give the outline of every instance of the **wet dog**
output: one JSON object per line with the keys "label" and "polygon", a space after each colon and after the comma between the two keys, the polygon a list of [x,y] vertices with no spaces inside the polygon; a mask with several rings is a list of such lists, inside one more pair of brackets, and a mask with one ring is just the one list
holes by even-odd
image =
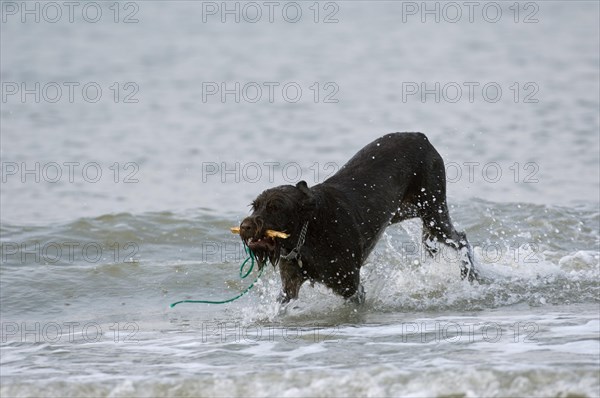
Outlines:
{"label": "wet dog", "polygon": [[[471,247],[464,232],[457,232],[451,222],[446,201],[446,182],[444,161],[423,133],[393,133],[382,137],[364,147],[335,174],[322,183],[309,188],[304,180],[295,185],[284,185],[263,191],[252,203],[252,214],[243,220],[240,226],[241,239],[255,255],[262,268],[268,259],[274,266],[279,264],[283,289],[280,299],[284,303],[297,298],[302,285],[306,280],[322,283],[343,297],[359,303],[364,301],[364,290],[360,282],[360,269],[387,226],[411,218],[419,217],[423,222],[422,239],[426,250],[433,256],[436,241],[457,249],[462,254],[461,277],[472,281],[477,278]],[[264,233],[269,229],[290,233],[289,239],[268,238]]]}

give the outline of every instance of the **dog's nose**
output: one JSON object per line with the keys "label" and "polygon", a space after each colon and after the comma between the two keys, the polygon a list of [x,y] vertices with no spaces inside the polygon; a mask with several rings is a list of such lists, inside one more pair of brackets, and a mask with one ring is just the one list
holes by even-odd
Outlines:
{"label": "dog's nose", "polygon": [[248,219],[244,219],[246,220],[243,220],[240,226],[240,235],[245,236],[251,235],[252,233],[252,224]]}

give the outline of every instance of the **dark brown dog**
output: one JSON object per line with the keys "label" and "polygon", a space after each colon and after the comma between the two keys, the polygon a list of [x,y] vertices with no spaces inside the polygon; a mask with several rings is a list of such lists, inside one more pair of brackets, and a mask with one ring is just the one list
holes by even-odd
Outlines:
{"label": "dark brown dog", "polygon": [[[296,298],[303,283],[307,280],[323,283],[339,295],[357,302],[364,301],[364,291],[360,282],[360,269],[388,225],[419,216],[423,222],[422,242],[431,255],[435,250],[431,242],[437,241],[457,249],[462,253],[461,275],[471,281],[477,278],[471,248],[464,233],[455,231],[450,219],[446,202],[446,180],[443,160],[423,133],[392,133],[379,138],[362,149],[334,175],[322,183],[309,188],[304,180],[295,185],[286,185],[269,189],[260,194],[252,204],[253,213],[241,222],[240,234],[243,241],[255,255],[261,267],[269,260],[274,266],[279,264],[283,288],[281,299],[284,303]],[[288,239],[272,239],[265,236],[267,228],[291,234]]]}

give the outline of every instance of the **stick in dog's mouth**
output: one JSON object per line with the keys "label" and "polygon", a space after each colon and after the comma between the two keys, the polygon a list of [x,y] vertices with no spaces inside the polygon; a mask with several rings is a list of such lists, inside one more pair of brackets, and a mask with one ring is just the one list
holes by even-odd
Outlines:
{"label": "stick in dog's mouth", "polygon": [[[277,245],[275,241],[275,238],[287,239],[290,235],[280,231],[270,230],[266,230],[264,237],[256,239],[254,238],[249,238],[244,241],[245,245],[252,250],[257,257],[260,266],[264,265],[267,258],[269,258],[274,265],[277,260]],[[240,227],[232,227],[230,229],[233,234],[240,234]]]}
{"label": "stick in dog's mouth", "polygon": [[[290,235],[286,233],[278,231],[270,230],[266,230],[265,232],[265,236],[269,238],[276,238],[287,239]],[[233,234],[240,234],[240,228],[238,227],[231,227],[230,229]]]}

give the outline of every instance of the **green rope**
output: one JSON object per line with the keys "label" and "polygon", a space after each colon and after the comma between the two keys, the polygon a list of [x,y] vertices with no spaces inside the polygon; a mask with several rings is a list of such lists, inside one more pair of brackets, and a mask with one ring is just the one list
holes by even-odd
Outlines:
{"label": "green rope", "polygon": [[[255,284],[261,276],[263,271],[264,267],[259,270],[259,273],[254,281],[243,291],[238,295],[234,297],[227,300],[221,301],[195,300],[184,300],[180,301],[170,304],[170,308],[182,303],[193,303],[216,304],[223,304],[231,302],[237,300],[251,290]],[[245,251],[249,256],[244,261],[241,265],[239,273],[242,280],[249,276],[253,269],[254,268],[255,260],[254,254],[245,246]],[[250,260],[250,266],[248,271],[244,273],[244,268],[248,262]]]}

